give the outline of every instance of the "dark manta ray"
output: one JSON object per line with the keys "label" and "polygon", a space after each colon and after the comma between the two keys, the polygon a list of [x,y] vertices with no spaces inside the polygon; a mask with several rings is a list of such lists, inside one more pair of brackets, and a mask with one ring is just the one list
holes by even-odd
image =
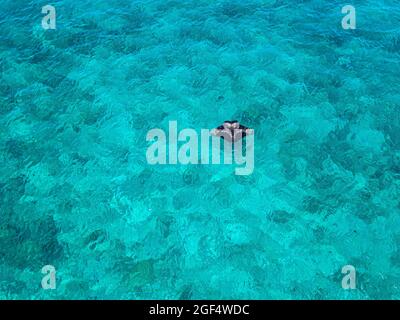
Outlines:
{"label": "dark manta ray", "polygon": [[235,120],[231,121],[225,121],[222,125],[211,131],[211,135],[218,136],[225,139],[230,142],[234,142],[238,141],[247,135],[251,135],[254,134],[254,130],[249,128],[242,125],[241,125],[238,121]]}

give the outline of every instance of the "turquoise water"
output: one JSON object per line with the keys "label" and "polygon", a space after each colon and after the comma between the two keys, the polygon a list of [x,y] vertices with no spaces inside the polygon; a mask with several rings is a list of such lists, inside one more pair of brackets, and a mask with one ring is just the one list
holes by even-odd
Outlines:
{"label": "turquoise water", "polygon": [[[18,299],[400,299],[400,288],[400,8],[395,0],[353,1],[357,11],[357,30],[342,30],[342,1],[220,0],[53,1],[57,14],[57,30],[43,30],[41,25],[43,1],[1,0],[0,17],[0,298]],[[147,133],[152,128],[168,128],[169,121],[178,121],[179,128],[211,129],[234,117],[255,131],[255,167],[252,175],[236,176],[231,165],[150,165],[146,163]],[[357,269],[357,290],[343,290],[341,268],[349,263]],[[55,265],[57,290],[42,290],[42,266]]]}

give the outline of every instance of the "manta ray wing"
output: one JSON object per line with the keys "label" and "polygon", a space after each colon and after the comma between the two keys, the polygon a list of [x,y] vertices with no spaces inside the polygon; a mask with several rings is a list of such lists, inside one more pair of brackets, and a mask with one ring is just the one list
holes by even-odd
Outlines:
{"label": "manta ray wing", "polygon": [[230,142],[234,142],[238,141],[246,136],[254,133],[254,130],[242,125],[241,125],[238,121],[235,120],[231,121],[226,121],[221,125],[211,131],[211,135],[218,136],[229,141]]}

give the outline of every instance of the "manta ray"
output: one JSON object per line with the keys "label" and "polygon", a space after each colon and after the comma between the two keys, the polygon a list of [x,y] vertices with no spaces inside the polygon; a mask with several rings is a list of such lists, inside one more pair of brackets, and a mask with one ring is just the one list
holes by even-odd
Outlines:
{"label": "manta ray", "polygon": [[211,129],[211,134],[215,136],[218,136],[230,142],[234,142],[238,141],[247,135],[251,135],[254,134],[254,130],[240,124],[237,120],[232,120],[234,121],[224,121],[224,123],[220,126],[212,130]]}

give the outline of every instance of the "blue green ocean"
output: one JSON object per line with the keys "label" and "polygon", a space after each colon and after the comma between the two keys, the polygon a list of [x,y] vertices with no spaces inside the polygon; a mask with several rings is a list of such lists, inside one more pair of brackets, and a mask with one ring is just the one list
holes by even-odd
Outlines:
{"label": "blue green ocean", "polygon": [[[400,299],[400,5],[396,0],[339,1],[335,0],[76,0],[51,1],[1,0],[0,13],[0,299]],[[254,131],[254,172],[249,175],[234,175],[234,165],[175,164],[151,165],[146,161],[146,135],[153,127],[168,130],[169,121],[177,121],[179,128],[212,129],[233,118]],[[342,7],[349,3],[356,8],[356,29],[342,29]],[[56,8],[56,29],[43,29],[41,8],[47,4]],[[57,285],[55,290],[42,289],[42,267],[54,265]],[[342,289],[343,266],[352,265],[356,271],[356,289]]]}

